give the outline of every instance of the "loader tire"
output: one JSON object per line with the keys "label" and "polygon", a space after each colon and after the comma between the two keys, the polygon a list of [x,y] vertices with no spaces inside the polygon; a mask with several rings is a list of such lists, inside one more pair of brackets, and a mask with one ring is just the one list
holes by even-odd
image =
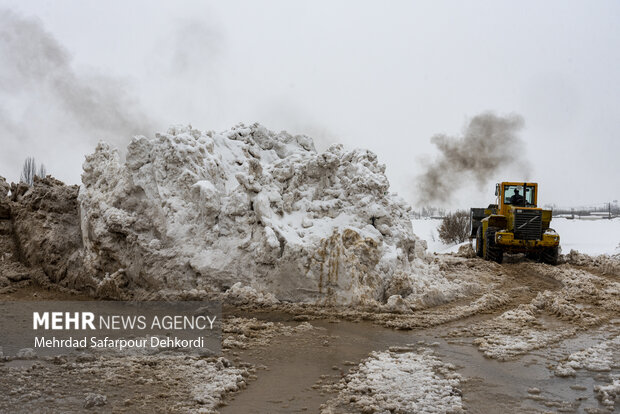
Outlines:
{"label": "loader tire", "polygon": [[483,244],[482,229],[482,225],[480,225],[477,230],[475,241],[475,251],[477,256],[482,258],[483,256]]}
{"label": "loader tire", "polygon": [[555,246],[557,247],[548,248],[544,250],[541,254],[541,258],[542,262],[552,265],[556,266],[558,262],[559,250],[558,246]]}
{"label": "loader tire", "polygon": [[501,264],[503,260],[503,249],[495,243],[495,235],[499,228],[493,227],[489,227],[486,232],[485,237],[485,242],[486,248],[484,258],[490,261],[494,261]]}

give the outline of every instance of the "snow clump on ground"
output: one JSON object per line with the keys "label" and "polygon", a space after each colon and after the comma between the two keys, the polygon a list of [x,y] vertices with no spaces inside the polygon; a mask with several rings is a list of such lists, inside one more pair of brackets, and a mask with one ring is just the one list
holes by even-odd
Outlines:
{"label": "snow clump on ground", "polygon": [[461,379],[460,375],[454,372],[452,365],[441,362],[429,349],[419,348],[417,352],[373,352],[369,358],[362,362],[356,371],[348,375],[340,382],[340,393],[322,407],[321,414],[332,414],[345,412],[384,413],[448,413],[463,412],[461,393],[458,388]]}
{"label": "snow clump on ground", "polygon": [[590,347],[584,350],[573,353],[568,357],[566,361],[560,363],[556,368],[555,375],[562,376],[575,376],[575,369],[586,369],[591,371],[600,372],[610,371],[614,368],[620,368],[620,361],[618,358],[620,355],[620,334],[613,338]]}

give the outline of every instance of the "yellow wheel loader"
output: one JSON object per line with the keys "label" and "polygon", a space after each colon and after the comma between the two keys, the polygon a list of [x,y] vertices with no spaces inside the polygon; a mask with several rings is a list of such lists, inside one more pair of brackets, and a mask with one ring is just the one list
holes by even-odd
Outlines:
{"label": "yellow wheel loader", "polygon": [[513,253],[525,253],[529,258],[539,260],[549,264],[556,265],[558,260],[560,237],[550,226],[552,211],[538,208],[537,183],[504,182],[496,184],[496,203],[490,205],[486,208],[471,208],[471,230],[470,239],[474,239],[474,250],[479,257],[498,263],[502,262],[504,252]]}

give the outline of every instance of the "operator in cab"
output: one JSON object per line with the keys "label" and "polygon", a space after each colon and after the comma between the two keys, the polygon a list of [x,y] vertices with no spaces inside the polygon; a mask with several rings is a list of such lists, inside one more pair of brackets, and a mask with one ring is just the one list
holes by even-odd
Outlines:
{"label": "operator in cab", "polygon": [[524,201],[524,197],[523,196],[519,194],[519,190],[515,188],[513,196],[510,197],[510,204],[515,205],[522,205]]}

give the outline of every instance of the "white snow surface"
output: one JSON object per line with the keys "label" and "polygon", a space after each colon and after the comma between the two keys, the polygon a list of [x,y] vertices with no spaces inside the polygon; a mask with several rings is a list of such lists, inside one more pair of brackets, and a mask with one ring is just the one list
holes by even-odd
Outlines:
{"label": "white snow surface", "polygon": [[555,229],[560,235],[560,242],[563,252],[567,253],[571,250],[575,250],[581,253],[591,255],[598,255],[602,254],[611,255],[615,255],[620,254],[620,218],[610,219],[582,219],[552,218],[551,227]]}
{"label": "white snow surface", "polygon": [[447,244],[441,241],[438,235],[438,229],[441,224],[442,220],[433,218],[421,218],[419,219],[413,219],[412,222],[413,228],[417,236],[421,238],[426,244],[428,253],[439,253],[443,254],[450,253],[457,253],[460,247],[469,243],[469,241],[458,244],[450,243],[452,244]]}
{"label": "white snow surface", "polygon": [[428,286],[443,286],[447,281],[425,255],[425,248],[413,232],[409,207],[400,197],[390,193],[384,165],[379,163],[375,154],[365,149],[346,150],[337,144],[319,154],[310,137],[273,132],[255,123],[248,127],[240,125],[222,133],[205,132],[184,126],[174,127],[152,139],[136,136],[128,146],[126,160],[123,164],[117,150],[102,142],[86,159],[79,196],[85,254],[94,271],[112,273],[122,269],[129,285],[150,290],[171,291],[189,290],[224,291],[233,286],[237,297],[246,285],[259,296],[264,293],[268,299],[319,303],[352,304],[384,302],[389,295],[404,293],[390,285],[396,275],[399,285]]}

